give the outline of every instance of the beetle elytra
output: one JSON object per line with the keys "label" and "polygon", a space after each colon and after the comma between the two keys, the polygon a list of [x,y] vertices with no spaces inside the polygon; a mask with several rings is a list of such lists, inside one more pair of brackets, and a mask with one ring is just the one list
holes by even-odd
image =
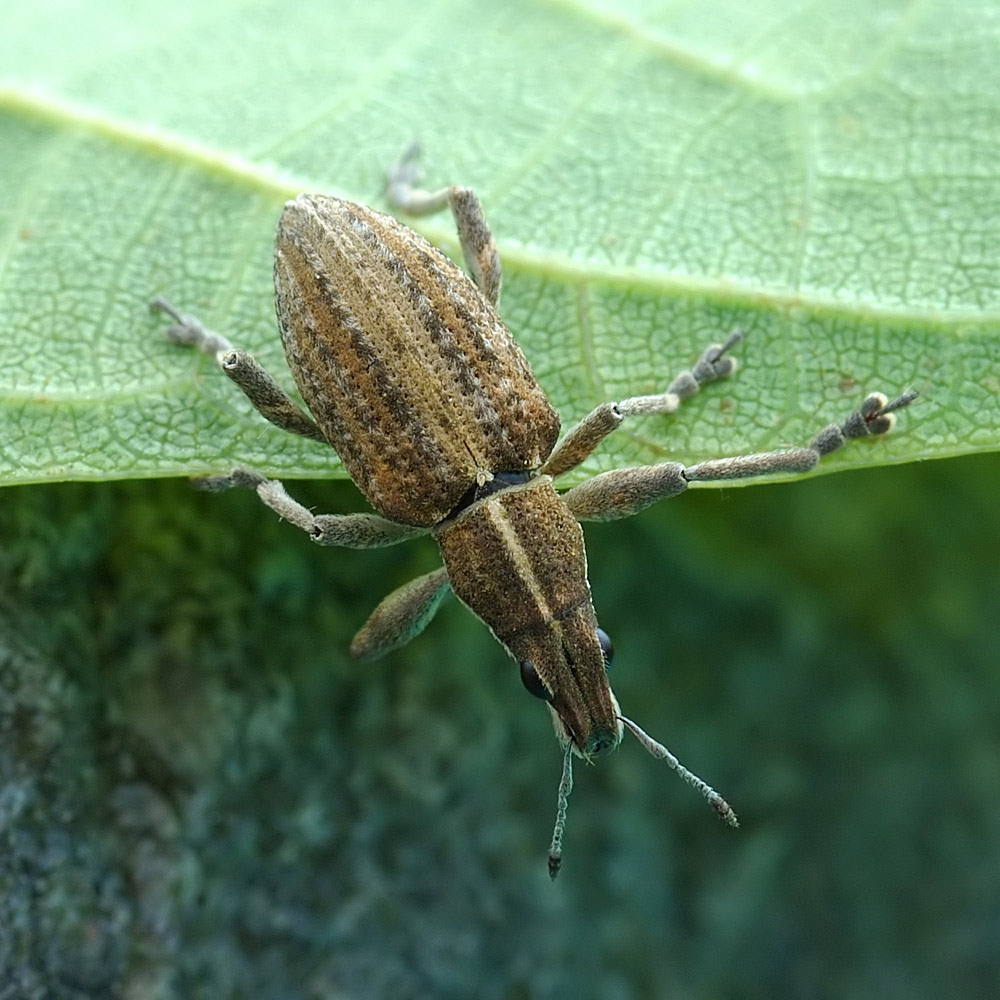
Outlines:
{"label": "beetle elytra", "polygon": [[276,313],[289,366],[309,414],[249,355],[159,298],[152,304],[174,318],[167,335],[211,354],[261,413],[282,429],[326,442],[334,449],[377,513],[315,515],[287,495],[281,483],[244,469],[202,481],[209,488],[252,487],[266,504],[321,544],[362,548],[389,545],[429,532],[439,545],[444,566],[396,590],[379,605],[351,643],[354,656],[376,657],[411,640],[426,625],[449,588],[486,624],[518,664],[525,688],[548,705],[565,756],[548,867],[552,878],[559,872],[573,755],[593,760],[619,744],[626,728],[705,796],[722,818],[735,827],[737,818],[726,801],[622,713],[606,678],[612,651],[592,604],[580,521],[622,518],[684,490],[692,482],[807,471],[850,439],[884,434],[917,393],[870,394],[843,423],[825,426],[808,446],[701,462],[688,468],[676,461],[603,473],[560,494],[552,481],[577,466],[627,417],[670,413],[704,385],[735,371],[728,352],[741,338],[740,332],[706,348],[694,366],[678,375],[662,393],[601,404],[560,439],[560,421],[497,311],[501,279],[499,256],[476,195],[465,187],[420,192],[411,155],[389,174],[390,199],[403,211],[424,212],[450,206],[471,278],[412,229],[372,208],[321,195],[303,195],[286,204],[277,229],[275,261]]}

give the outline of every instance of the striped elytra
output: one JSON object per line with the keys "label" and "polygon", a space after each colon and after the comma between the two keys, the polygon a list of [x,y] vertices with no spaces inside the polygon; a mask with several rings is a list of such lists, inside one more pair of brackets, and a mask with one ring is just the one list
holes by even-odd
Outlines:
{"label": "striped elytra", "polygon": [[490,302],[451,260],[413,231],[374,209],[327,196],[303,195],[286,205],[277,230],[275,264],[276,309],[289,366],[311,413],[353,479],[378,512],[396,522],[428,528],[444,519],[477,482],[481,484],[494,473],[537,470],[552,450],[559,433],[560,421],[535,379],[526,360]]}

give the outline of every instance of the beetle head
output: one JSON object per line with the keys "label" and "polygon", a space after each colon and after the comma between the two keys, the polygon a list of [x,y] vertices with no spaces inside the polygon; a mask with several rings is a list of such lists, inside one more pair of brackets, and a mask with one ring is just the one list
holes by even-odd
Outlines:
{"label": "beetle head", "polygon": [[589,601],[556,620],[527,629],[505,643],[519,665],[522,682],[529,693],[547,703],[551,713],[557,737],[563,747],[588,760],[601,756],[619,744],[623,730],[618,703],[608,683],[607,674],[613,655],[613,649],[607,634],[596,625]]}
{"label": "beetle head", "polygon": [[547,703],[551,712],[557,736],[564,750],[563,769],[558,792],[556,819],[548,860],[549,874],[554,879],[560,870],[568,800],[573,785],[572,760],[574,755],[589,761],[618,746],[627,728],[653,756],[665,760],[683,780],[700,792],[723,820],[734,827],[739,823],[730,805],[710,786],[682,765],[673,754],[622,714],[605,675],[613,657],[613,647],[607,634],[594,623],[592,608],[588,602],[554,622],[522,633],[506,645],[519,661],[522,680],[529,692]]}

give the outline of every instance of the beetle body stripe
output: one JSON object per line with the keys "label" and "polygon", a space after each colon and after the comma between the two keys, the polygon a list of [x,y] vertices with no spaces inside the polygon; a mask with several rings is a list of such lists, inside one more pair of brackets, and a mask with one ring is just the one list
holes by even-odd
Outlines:
{"label": "beetle body stripe", "polygon": [[304,195],[287,204],[278,227],[275,264],[276,311],[290,367],[310,411],[356,483],[379,513],[400,523],[429,527],[444,519],[473,484],[489,479],[492,473],[537,469],[552,450],[559,431],[559,420],[534,377],[522,353],[490,303],[449,259],[417,234],[373,209],[329,197]]}
{"label": "beetle body stripe", "polygon": [[582,529],[545,476],[538,476],[525,484],[512,486],[476,503],[434,531],[455,594],[489,627],[517,661],[529,660],[553,698],[550,705],[566,736],[584,749],[617,744],[621,731],[616,707],[604,674],[603,659],[589,585]]}

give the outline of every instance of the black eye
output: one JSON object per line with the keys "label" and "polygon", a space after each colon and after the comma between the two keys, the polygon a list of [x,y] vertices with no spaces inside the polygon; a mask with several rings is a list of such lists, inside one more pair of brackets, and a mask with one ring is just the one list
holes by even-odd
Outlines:
{"label": "black eye", "polygon": [[547,690],[532,663],[528,660],[520,661],[520,673],[523,684],[529,693],[538,698],[546,702],[551,702],[554,696]]}
{"label": "black eye", "polygon": [[602,628],[597,627],[596,631],[597,637],[601,647],[604,658],[606,668],[610,667],[613,661],[614,655],[614,646],[609,636]]}

